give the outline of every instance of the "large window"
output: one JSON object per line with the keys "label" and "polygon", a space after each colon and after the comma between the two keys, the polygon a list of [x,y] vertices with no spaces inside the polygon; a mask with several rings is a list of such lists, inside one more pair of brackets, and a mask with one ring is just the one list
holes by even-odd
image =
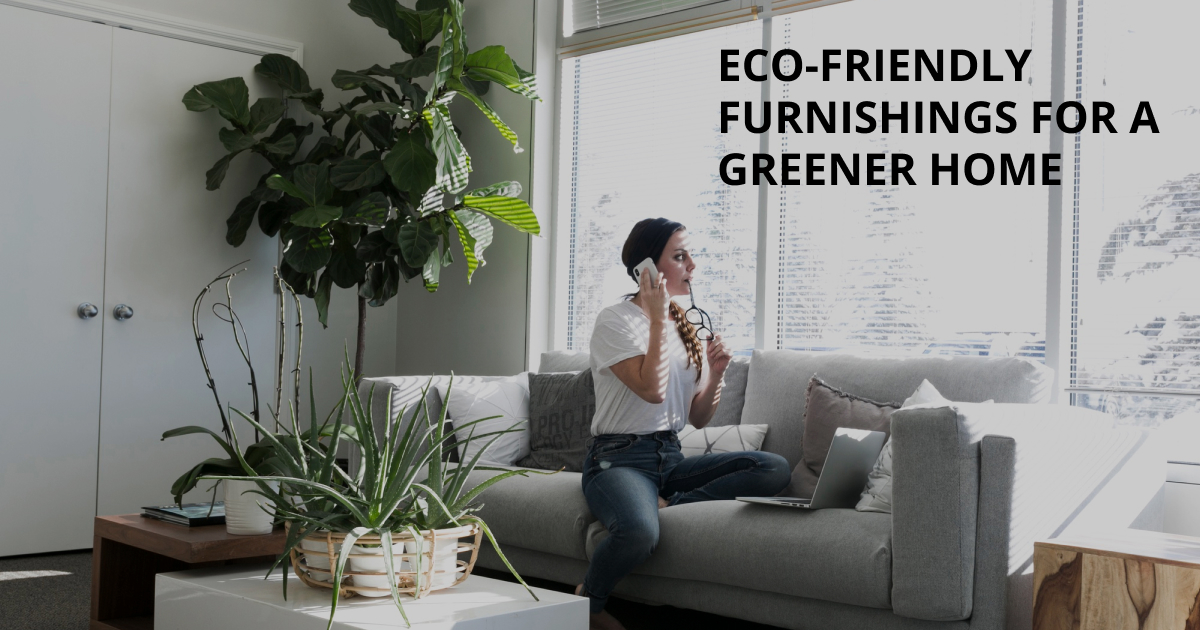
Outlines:
{"label": "large window", "polygon": [[[1113,413],[1128,423],[1154,427],[1187,413],[1194,421],[1200,408],[1200,157],[1200,83],[1194,80],[1194,31],[1200,12],[1195,3],[1162,0],[1134,3],[1107,0],[1069,1],[1069,24],[1076,35],[1071,57],[1076,73],[1070,77],[1068,99],[1111,102],[1120,122],[1117,134],[1082,133],[1065,141],[1076,153],[1074,182],[1065,202],[1076,238],[1072,242],[1072,265],[1080,271],[1070,289],[1078,315],[1071,320],[1070,382],[1076,403]],[[1157,135],[1144,128],[1137,134],[1128,133],[1140,100],[1151,103],[1160,130]]]}
{"label": "large window", "polygon": [[[777,275],[776,333],[767,346],[890,355],[957,354],[1044,356],[1048,188],[1040,186],[931,185],[925,176],[916,176],[916,185],[838,185],[771,187],[771,210],[776,213]],[[835,121],[838,134],[823,133],[823,126],[771,136],[773,152],[841,154],[905,153],[925,167],[933,153],[967,155],[1040,154],[1049,150],[1048,134],[1033,134],[1028,123],[1008,134],[969,132],[964,108],[981,100],[993,105],[973,112],[971,119],[999,125],[995,104],[1008,100],[1016,102],[1015,114],[1022,119],[1034,100],[1049,100],[1048,14],[1036,15],[1033,2],[965,2],[958,0],[855,1],[773,19],[773,47],[801,50],[811,59],[824,49],[1033,50],[1021,82],[848,82],[844,73],[833,73],[830,81],[775,82],[772,101],[838,103],[831,113],[841,117],[840,103],[888,102],[891,111],[907,107],[907,131],[896,121],[869,134],[842,134],[841,119]],[[959,133],[948,133],[944,123],[933,133],[932,102],[959,103]],[[938,20],[913,20],[912,15],[937,15]],[[824,160],[828,182],[833,157]],[[882,119],[882,105],[876,105],[875,118]]]}
{"label": "large window", "polygon": [[[1200,82],[1192,80],[1192,33],[1200,15],[1200,4],[1178,0],[855,0],[761,20],[568,58],[562,62],[559,152],[558,259],[560,348],[585,350],[596,312],[634,288],[618,262],[621,243],[636,219],[665,215],[688,224],[703,268],[695,298],[738,349],[780,348],[882,355],[959,354],[1022,356],[1051,363],[1071,403],[1106,411],[1128,424],[1200,423]],[[1043,154],[1062,144],[1061,186],[887,185],[725,186],[717,176],[719,155],[745,153],[910,154],[927,164],[930,153]],[[836,72],[832,81],[719,82],[719,50],[792,49],[816,57],[822,49],[1033,50],[1021,82],[847,82]],[[925,131],[880,128],[870,134],[829,133],[806,125],[802,132],[748,134],[740,123],[719,134],[720,101],[749,101],[755,109],[764,101],[924,103]],[[1071,133],[1031,133],[1031,104],[1061,95],[1067,100],[1112,103],[1117,133]],[[1016,133],[970,133],[963,108],[975,100],[994,104],[982,111],[998,125],[994,103],[1015,100]],[[930,132],[931,101],[960,103],[959,133]],[[1160,132],[1129,130],[1142,101],[1151,103]],[[1054,39],[1064,45],[1058,68],[1052,66]],[[1060,345],[1047,349],[1047,330],[1061,338]]]}
{"label": "large window", "polygon": [[586,351],[597,313],[637,289],[620,262],[621,247],[632,226],[642,218],[663,216],[686,225],[698,268],[692,285],[697,304],[713,315],[714,326],[735,349],[748,351],[754,347],[755,295],[758,216],[758,191],[751,186],[729,187],[720,181],[715,166],[725,152],[757,152],[759,137],[744,131],[721,134],[715,113],[721,99],[756,100],[761,90],[757,83],[721,84],[718,72],[718,53],[721,48],[754,49],[761,44],[762,22],[758,21],[566,59],[562,63],[558,219],[562,227],[559,273],[566,273],[565,348]]}

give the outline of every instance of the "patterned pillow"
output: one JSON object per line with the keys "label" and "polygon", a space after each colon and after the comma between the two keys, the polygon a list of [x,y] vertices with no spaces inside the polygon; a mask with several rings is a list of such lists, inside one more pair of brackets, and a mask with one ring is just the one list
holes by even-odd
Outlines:
{"label": "patterned pillow", "polygon": [[686,457],[708,454],[760,450],[769,425],[763,424],[755,425],[734,425],[696,429],[690,425],[685,426],[678,434],[681,445],[681,452]]}
{"label": "patterned pillow", "polygon": [[[455,376],[447,403],[447,382],[438,383],[437,392],[446,405],[447,413],[453,424],[461,427],[472,421],[484,418],[492,418],[461,429],[449,427],[454,433],[454,448],[462,462],[470,462],[481,449],[488,448],[479,461],[511,465],[530,453],[530,445],[527,424],[529,413],[528,373],[522,373],[502,379],[488,379],[466,376]],[[510,429],[520,429],[514,432],[474,439],[468,442],[471,433],[478,435]]]}
{"label": "patterned pillow", "polygon": [[591,369],[574,372],[529,374],[530,454],[517,462],[520,467],[551,470],[563,469],[580,473],[587,451],[586,444],[591,434],[591,425],[596,405]]}

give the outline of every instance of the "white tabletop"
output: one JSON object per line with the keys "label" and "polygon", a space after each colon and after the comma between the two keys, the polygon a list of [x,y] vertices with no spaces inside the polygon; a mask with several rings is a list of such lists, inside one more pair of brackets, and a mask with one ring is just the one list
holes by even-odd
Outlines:
{"label": "white tabletop", "polygon": [[[257,630],[324,630],[329,616],[332,590],[307,587],[289,570],[288,599],[282,597],[282,577],[278,569],[265,581],[266,566],[236,565],[158,574],[156,578],[154,626],[157,630],[211,630],[215,628],[253,628]],[[587,598],[535,588],[539,601],[535,601],[521,585],[474,575],[459,586],[434,592],[417,601],[403,595],[401,600],[412,627],[424,630],[539,630],[584,630],[588,624]],[[340,600],[333,627],[339,630],[372,630],[406,627],[390,597],[368,598],[359,596]]]}

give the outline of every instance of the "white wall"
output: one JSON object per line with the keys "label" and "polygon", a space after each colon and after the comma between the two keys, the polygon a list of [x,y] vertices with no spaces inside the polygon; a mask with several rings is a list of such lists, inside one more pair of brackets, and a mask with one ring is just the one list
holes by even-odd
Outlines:
{"label": "white wall", "polygon": [[[426,292],[418,278],[402,286],[397,299],[396,374],[448,373],[489,375],[517,373],[525,369],[528,302],[528,261],[532,237],[494,221],[495,241],[485,252],[486,265],[477,270],[469,286],[461,249],[456,249],[454,265],[442,271],[440,289],[432,294]],[[520,138],[524,153],[514,154],[511,146],[469,102],[455,102],[452,107],[455,121],[462,131],[462,140],[472,158],[471,187],[478,187],[504,180],[519,180],[525,190],[522,198],[530,200],[533,103],[494,85],[485,98]],[[503,45],[520,67],[533,69],[533,26],[536,0],[467,0],[464,28],[472,51],[488,45]],[[547,209],[536,208],[544,233],[548,236]],[[539,89],[544,92],[543,83],[539,75]]]}
{"label": "white wall", "polygon": [[[303,64],[314,86],[325,90],[327,109],[353,97],[331,86],[330,78],[336,69],[359,70],[377,63],[385,66],[408,58],[395,41],[369,20],[354,14],[343,0],[107,0],[111,3],[275,38],[301,42],[304,46]],[[304,298],[305,340],[303,350],[304,382],[309,366],[313,369],[318,410],[328,410],[340,395],[341,388],[338,367],[342,360],[344,346],[349,346],[352,356],[356,337],[357,301],[354,291],[335,288],[330,307],[328,329],[321,329],[312,300]],[[391,374],[395,365],[397,300],[383,307],[368,309],[367,336],[364,371],[369,376]],[[197,76],[195,83],[225,78]],[[243,158],[234,162],[232,169],[251,163]],[[306,383],[302,388],[302,400],[307,401]],[[217,142],[215,127],[212,142]],[[204,173],[197,173],[198,182]]]}

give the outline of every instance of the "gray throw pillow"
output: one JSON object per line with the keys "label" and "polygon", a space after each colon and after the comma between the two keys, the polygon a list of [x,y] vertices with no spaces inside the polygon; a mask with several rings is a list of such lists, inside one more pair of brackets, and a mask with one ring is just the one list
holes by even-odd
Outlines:
{"label": "gray throw pillow", "polygon": [[586,443],[591,434],[590,429],[596,405],[592,375],[590,369],[577,372],[529,373],[530,411],[529,427],[531,454],[515,463],[520,467],[551,470],[563,468],[568,471],[581,472],[587,449]]}
{"label": "gray throw pillow", "polygon": [[812,496],[837,429],[841,428],[862,429],[890,433],[890,416],[901,405],[897,403],[881,403],[850,394],[830,386],[814,375],[808,385],[805,411],[801,461],[794,467],[790,486],[784,491],[784,495],[805,498]]}

